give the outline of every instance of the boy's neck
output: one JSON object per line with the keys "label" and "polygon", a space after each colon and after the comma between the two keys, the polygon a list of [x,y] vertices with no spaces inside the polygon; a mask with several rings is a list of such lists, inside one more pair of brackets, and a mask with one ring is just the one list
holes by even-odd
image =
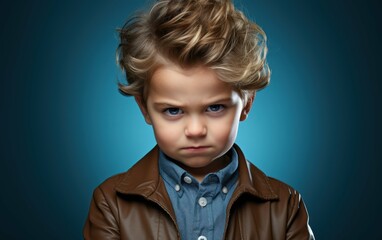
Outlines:
{"label": "boy's neck", "polygon": [[194,168],[186,166],[183,164],[176,161],[174,161],[175,163],[181,167],[186,171],[192,175],[197,181],[202,182],[204,178],[204,177],[210,173],[216,172],[222,169],[228,165],[231,161],[231,157],[230,150],[229,152],[211,162],[209,165],[202,167],[198,168]]}

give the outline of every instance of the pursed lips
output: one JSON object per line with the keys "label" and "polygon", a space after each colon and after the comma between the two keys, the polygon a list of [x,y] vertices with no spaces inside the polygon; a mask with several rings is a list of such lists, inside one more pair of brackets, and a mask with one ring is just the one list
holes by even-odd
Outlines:
{"label": "pursed lips", "polygon": [[199,150],[209,148],[209,146],[188,146],[190,147],[185,147],[181,149],[188,150]]}

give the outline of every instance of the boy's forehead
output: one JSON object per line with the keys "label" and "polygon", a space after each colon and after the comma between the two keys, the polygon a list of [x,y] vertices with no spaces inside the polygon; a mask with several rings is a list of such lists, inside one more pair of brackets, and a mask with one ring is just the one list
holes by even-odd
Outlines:
{"label": "boy's forehead", "polygon": [[148,86],[148,94],[163,97],[171,97],[179,99],[186,97],[203,98],[208,98],[229,96],[232,94],[233,88],[228,84],[219,79],[215,71],[207,67],[202,66],[183,68],[173,65],[166,65],[157,69],[152,76],[150,83]]}
{"label": "boy's forehead", "polygon": [[158,87],[177,88],[186,90],[190,88],[208,89],[209,87],[220,88],[224,87],[228,87],[228,84],[219,79],[219,78],[215,71],[209,68],[204,66],[188,67],[179,67],[175,65],[166,65],[157,69],[152,76],[150,83],[151,82],[152,87]]}

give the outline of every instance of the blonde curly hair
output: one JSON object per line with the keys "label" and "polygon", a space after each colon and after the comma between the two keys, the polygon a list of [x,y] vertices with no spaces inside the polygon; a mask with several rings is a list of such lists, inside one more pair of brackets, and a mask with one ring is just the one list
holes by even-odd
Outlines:
{"label": "blonde curly hair", "polygon": [[130,96],[139,96],[146,100],[147,94],[147,87],[154,71],[165,64],[172,63],[182,67],[190,67],[200,65],[206,66],[214,70],[220,80],[233,85],[243,96],[248,96],[268,85],[270,78],[270,71],[266,61],[267,50],[265,33],[258,25],[246,18],[242,12],[236,9],[230,0],[159,0],[153,6],[149,12],[138,14],[128,20],[119,32],[120,36],[120,43],[117,50],[117,61],[126,74],[127,84],[119,83],[119,89],[122,94]]}

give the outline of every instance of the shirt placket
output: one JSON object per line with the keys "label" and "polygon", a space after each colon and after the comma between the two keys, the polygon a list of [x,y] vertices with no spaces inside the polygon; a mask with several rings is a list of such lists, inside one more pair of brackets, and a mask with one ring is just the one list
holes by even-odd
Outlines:
{"label": "shirt placket", "polygon": [[207,183],[198,184],[199,186],[195,204],[195,209],[197,214],[194,215],[197,217],[198,226],[195,228],[195,233],[196,239],[201,240],[213,239],[214,223],[213,209],[212,206],[214,197],[217,193],[216,191],[219,187],[217,182],[205,182]]}

